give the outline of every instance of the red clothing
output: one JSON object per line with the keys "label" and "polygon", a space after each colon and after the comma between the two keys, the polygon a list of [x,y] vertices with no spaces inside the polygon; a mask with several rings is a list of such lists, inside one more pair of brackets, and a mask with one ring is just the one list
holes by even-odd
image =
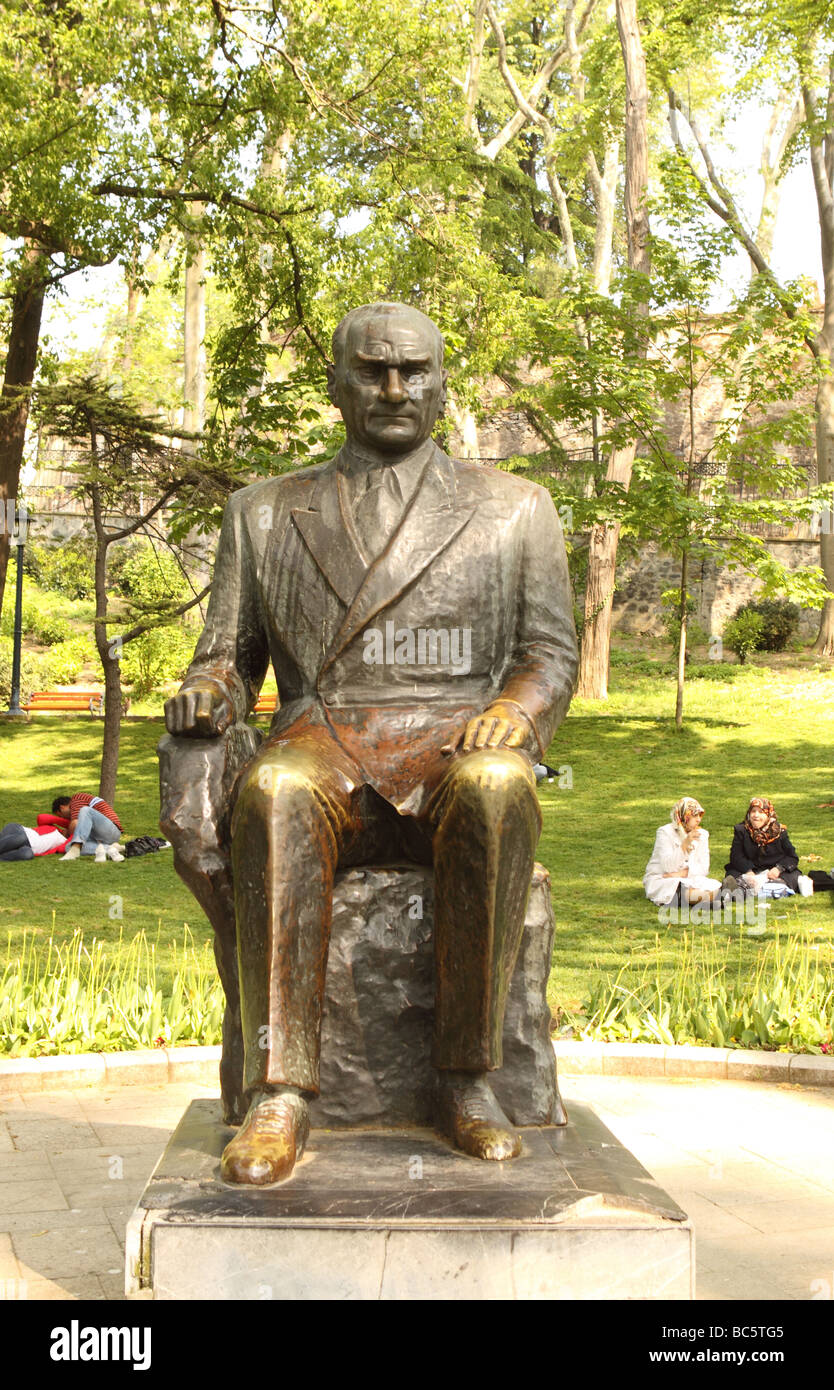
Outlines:
{"label": "red clothing", "polygon": [[84,806],[89,806],[94,800],[96,803],[94,809],[102,814],[112,821],[120,831],[124,830],[114,810],[104,801],[86,793],[78,793],[72,796],[70,803],[69,819],[71,822],[77,820],[79,810]]}
{"label": "red clothing", "polygon": [[50,847],[41,849],[34,844],[31,845],[35,857],[44,856],[63,852],[68,842],[68,838],[65,833],[68,823],[57,817],[40,814],[37,819],[37,826],[32,829],[38,836],[45,837],[58,833],[64,834],[64,838]]}

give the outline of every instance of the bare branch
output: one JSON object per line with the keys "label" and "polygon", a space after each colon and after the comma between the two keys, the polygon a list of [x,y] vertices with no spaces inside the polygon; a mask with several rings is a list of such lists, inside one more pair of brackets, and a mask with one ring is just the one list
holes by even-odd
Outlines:
{"label": "bare branch", "polygon": [[479,90],[481,61],[486,35],[485,22],[487,0],[476,0],[473,18],[473,34],[467,71],[463,86],[465,101],[463,128],[467,133],[472,129]]}
{"label": "bare branch", "polygon": [[[803,84],[802,92],[809,126],[810,159],[821,225],[824,234],[834,242],[834,198],[827,174],[825,153],[819,131],[819,117],[813,93],[808,85]],[[834,243],[831,251],[834,253]]]}
{"label": "bare branch", "polygon": [[[504,33],[491,1],[487,0],[486,13],[498,47],[499,70],[517,106],[516,112],[495,137],[478,151],[492,161],[528,121],[544,128],[542,122],[547,120],[536,109],[536,104],[549,83],[553,74],[564,61],[568,53],[568,48],[565,42],[560,43],[542,67],[530,87],[526,97],[522,93],[511,73],[507,62],[506,43]],[[597,1],[589,0],[578,29],[584,28]]]}
{"label": "bare branch", "polygon": [[545,168],[548,185],[556,207],[561,235],[568,264],[572,270],[577,271],[579,266],[572,226],[566,196],[557,174],[554,157],[550,154],[545,161]]}
{"label": "bare branch", "polygon": [[[700,189],[705,202],[717,216],[727,224],[747,252],[756,269],[769,283],[788,317],[797,318],[796,305],[778,280],[744,223],[734,198],[717,173],[707,145],[696,120],[687,104],[669,86],[669,125],[675,147]],[[685,116],[706,168],[708,183],[696,170],[683,143],[676,116],[678,110]],[[803,338],[814,356],[818,355],[817,345],[807,333]]]}
{"label": "bare branch", "polygon": [[92,192],[98,196],[111,195],[121,197],[145,198],[158,201],[171,201],[179,203],[196,202],[223,206],[232,205],[281,224],[285,218],[316,210],[313,205],[309,205],[277,211],[261,207],[249,200],[225,191],[216,193],[170,187],[150,188],[105,181],[93,188]]}
{"label": "bare branch", "polygon": [[176,495],[181,485],[180,481],[176,480],[173,484],[169,486],[155,503],[132,523],[117,531],[109,531],[105,532],[108,544],[134,534],[143,527],[146,522],[157,513],[162,510],[169,500]]}
{"label": "bare branch", "polygon": [[212,584],[208,583],[199,594],[175,608],[166,611],[164,615],[142,621],[136,624],[125,633],[119,634],[123,644],[127,644],[152,629],[168,625],[171,618],[180,616],[200,603],[211,590]]}
{"label": "bare branch", "polygon": [[824,140],[826,173],[829,186],[834,192],[834,52],[832,52],[829,64],[829,82],[827,99],[826,131]]}
{"label": "bare branch", "polygon": [[325,364],[330,362],[329,356],[307,323],[305,314],[301,299],[302,279],[300,263],[296,249],[289,232],[284,229],[284,233],[292,263],[293,271],[293,296],[299,325]]}

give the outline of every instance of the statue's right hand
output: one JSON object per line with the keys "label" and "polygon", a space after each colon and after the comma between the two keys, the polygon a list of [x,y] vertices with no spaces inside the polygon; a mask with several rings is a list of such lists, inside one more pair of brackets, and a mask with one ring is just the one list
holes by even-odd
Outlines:
{"label": "statue's right hand", "polygon": [[184,689],[165,703],[165,715],[166,727],[171,734],[210,738],[219,736],[234,722],[235,714],[233,703],[217,682],[207,680]]}

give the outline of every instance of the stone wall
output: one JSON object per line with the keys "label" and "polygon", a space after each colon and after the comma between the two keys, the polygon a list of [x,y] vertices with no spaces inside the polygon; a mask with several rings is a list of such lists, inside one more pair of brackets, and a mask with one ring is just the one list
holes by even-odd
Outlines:
{"label": "stone wall", "polygon": [[[680,561],[662,552],[656,544],[643,546],[637,556],[618,565],[617,584],[613,608],[613,623],[617,629],[630,634],[655,637],[663,635],[661,596],[665,590],[678,586],[680,581]],[[694,617],[710,635],[720,635],[726,622],[744,602],[755,597],[760,585],[757,579],[740,570],[732,571],[709,560],[690,571],[688,591],[696,601],[697,607]],[[819,544],[808,537],[788,538],[767,537],[766,542],[769,552],[790,570],[820,563]],[[813,610],[803,610],[799,633],[807,638],[816,634],[820,615]]]}

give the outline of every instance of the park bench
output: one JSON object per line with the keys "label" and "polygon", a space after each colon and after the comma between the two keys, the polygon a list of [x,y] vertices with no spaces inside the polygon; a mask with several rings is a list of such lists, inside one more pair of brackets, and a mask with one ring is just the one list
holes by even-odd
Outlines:
{"label": "park bench", "polygon": [[[28,703],[22,706],[28,717],[32,714],[46,711],[89,712],[92,717],[103,715],[104,709],[104,697],[102,693],[89,690],[69,690],[67,691],[45,691],[32,693]],[[126,716],[130,707],[130,699],[125,694],[121,701],[121,715]]]}
{"label": "park bench", "polygon": [[24,708],[28,715],[45,711],[88,711],[92,717],[103,713],[103,695],[98,692],[87,690],[71,691],[42,691],[33,693]]}
{"label": "park bench", "polygon": [[275,711],[277,699],[276,693],[260,695],[252,711],[253,715],[267,715],[272,716]]}

